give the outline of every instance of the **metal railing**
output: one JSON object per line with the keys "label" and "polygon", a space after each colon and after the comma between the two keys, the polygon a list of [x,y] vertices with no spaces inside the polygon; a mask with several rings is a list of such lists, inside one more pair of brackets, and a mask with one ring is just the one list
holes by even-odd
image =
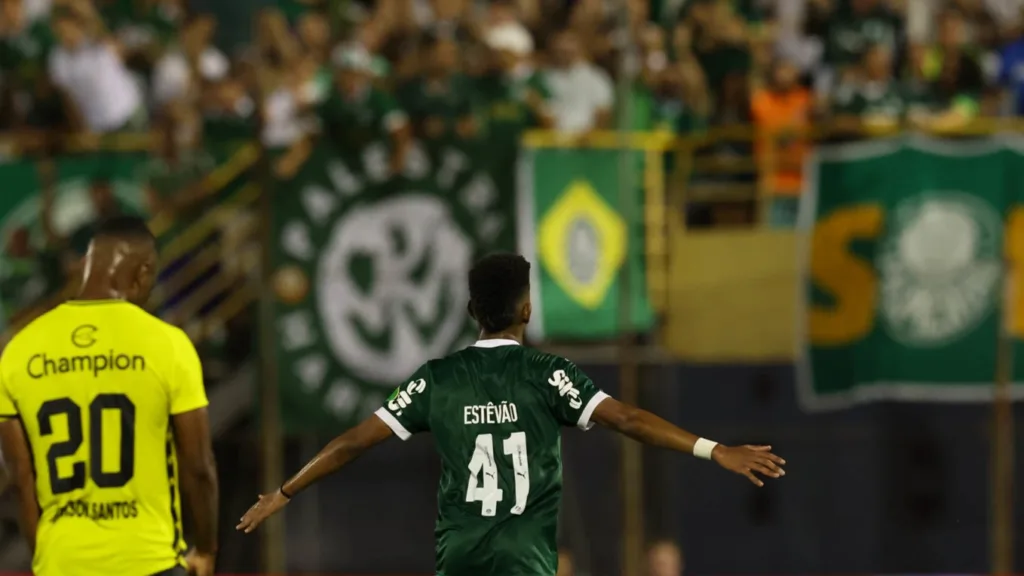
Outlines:
{"label": "metal railing", "polygon": [[[261,155],[258,146],[254,142],[239,146],[231,157],[196,183],[191,183],[189,192],[194,200],[205,208],[198,217],[189,221],[166,209],[150,216],[150,226],[160,244],[160,264],[168,272],[161,275],[150,306],[164,315],[183,324],[195,342],[202,342],[223,328],[225,324],[251,306],[258,297],[256,282],[250,279],[259,261],[257,234],[259,218],[257,202],[261,188],[252,180],[225,194],[221,194],[229,186],[247,177]],[[67,153],[134,153],[155,151],[160,141],[157,134],[127,134],[104,137],[72,136],[60,140],[60,151]],[[42,164],[53,160],[48,154],[54,150],[53,137],[42,133],[26,133],[16,135],[0,135],[0,146],[9,156],[36,159]],[[11,317],[5,340],[26,324],[68,297],[77,289],[75,277],[64,288]],[[224,230],[229,230],[231,249],[224,239]]]}

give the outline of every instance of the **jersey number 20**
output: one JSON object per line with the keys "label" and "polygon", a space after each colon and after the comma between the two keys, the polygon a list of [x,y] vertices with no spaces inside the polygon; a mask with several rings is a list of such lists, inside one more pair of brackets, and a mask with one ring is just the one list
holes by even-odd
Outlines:
{"label": "jersey number 20", "polygon": [[[101,488],[123,487],[134,476],[134,432],[136,408],[125,394],[100,394],[89,404],[89,458],[88,473],[95,484]],[[57,462],[59,458],[71,456],[77,452],[83,442],[82,409],[72,400],[66,397],[47,401],[40,408],[37,414],[40,436],[47,436],[53,433],[52,419],[58,415],[64,415],[67,420],[68,440],[54,443],[47,452],[47,460],[51,492],[56,495],[84,488],[86,481],[86,462],[73,462],[71,476],[59,478]],[[117,471],[109,472],[103,470],[103,414],[105,410],[118,411],[120,426],[120,457]]]}
{"label": "jersey number 20", "polygon": [[[499,487],[493,447],[493,438],[491,434],[481,434],[476,437],[474,453],[468,466],[470,473],[465,502],[481,502],[481,515],[487,517],[496,516],[496,506],[503,498],[503,492]],[[525,510],[530,489],[526,436],[525,432],[515,432],[502,441],[504,454],[512,457],[515,491],[515,503],[511,510],[511,514],[520,515]],[[482,475],[482,484],[478,479]]]}

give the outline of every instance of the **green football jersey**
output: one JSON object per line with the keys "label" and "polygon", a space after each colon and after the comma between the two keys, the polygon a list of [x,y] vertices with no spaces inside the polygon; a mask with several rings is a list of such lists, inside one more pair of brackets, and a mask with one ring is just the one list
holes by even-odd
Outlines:
{"label": "green football jersey", "polygon": [[554,576],[557,569],[556,537],[562,485],[560,430],[563,425],[588,429],[593,411],[607,395],[597,389],[591,380],[568,360],[527,348],[511,340],[482,340],[468,348],[422,366],[406,385],[399,387],[376,413],[403,441],[418,432],[431,431],[443,466],[438,491],[438,517],[436,527],[436,567],[438,576]]}

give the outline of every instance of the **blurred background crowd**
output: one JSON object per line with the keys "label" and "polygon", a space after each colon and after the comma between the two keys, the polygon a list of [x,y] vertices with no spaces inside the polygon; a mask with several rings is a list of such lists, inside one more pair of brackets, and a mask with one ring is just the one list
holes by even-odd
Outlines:
{"label": "blurred background crowd", "polygon": [[[514,139],[523,129],[545,127],[583,138],[590,132],[614,127],[692,135],[713,128],[753,124],[776,136],[772,164],[760,175],[770,194],[780,197],[769,218],[778,225],[792,224],[806,143],[799,130],[818,120],[855,130],[885,129],[902,122],[934,129],[956,127],[977,116],[1016,115],[1024,104],[1024,52],[1019,0],[627,0],[624,11],[604,0],[553,1],[383,0],[377,2],[290,0],[259,9],[250,35],[239,31],[238,9],[181,0],[3,0],[0,33],[0,129],[43,130],[98,135],[154,128],[166,136],[166,153],[181,156],[211,134],[258,135],[268,148],[286,148],[317,132],[352,140],[354,123],[389,133],[397,141],[393,162],[401,162],[402,141],[412,134],[428,139],[478,136]],[[743,152],[727,146],[713,152],[723,158]]]}
{"label": "blurred background crowd", "polygon": [[[221,196],[235,165],[287,181],[320,140],[338,150],[361,150],[374,140],[387,141],[381,173],[397,177],[414,164],[414,141],[429,149],[455,142],[487,142],[496,155],[515,155],[527,130],[543,129],[564,145],[588,146],[615,130],[684,138],[692,167],[680,171],[682,159],[665,153],[665,169],[685,180],[687,227],[716,229],[793,228],[807,180],[803,165],[816,140],[848,141],[907,128],[952,133],[979,120],[1024,115],[1024,0],[244,0],[0,0],[0,166],[29,158],[36,162],[28,179],[40,192],[22,226],[3,225],[5,258],[0,273],[0,293],[9,325],[18,325],[19,314],[73,280],[96,218],[123,210],[155,215],[154,226],[174,237],[164,247],[166,274],[156,308],[213,351],[203,355],[213,379],[231,380],[252,356],[258,329],[249,314],[261,294],[249,288],[260,267],[259,195],[243,185]],[[673,537],[653,541],[648,561],[651,576],[679,575],[683,569],[681,552]],[[82,170],[80,204],[58,198],[74,163],[53,164],[53,157],[85,151],[100,168]],[[141,134],[140,155],[126,168],[108,153]],[[254,454],[243,450],[226,456],[239,477],[252,477]],[[119,191],[126,169],[145,189],[138,202]],[[260,161],[240,147],[217,150],[224,142],[258,143]],[[248,556],[228,546],[226,554],[245,570],[253,568]],[[566,548],[560,574],[572,574],[573,552]],[[252,387],[242,387],[241,409],[251,407]],[[286,233],[281,243],[301,247],[304,239]],[[280,332],[302,340],[302,326]],[[175,235],[185,220],[192,231]]]}

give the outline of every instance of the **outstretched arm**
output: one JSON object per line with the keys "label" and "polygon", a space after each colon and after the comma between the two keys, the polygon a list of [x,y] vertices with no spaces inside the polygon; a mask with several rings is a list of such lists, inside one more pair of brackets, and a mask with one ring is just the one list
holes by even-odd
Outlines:
{"label": "outstretched arm", "polygon": [[591,421],[621,433],[642,443],[686,453],[707,459],[712,459],[724,468],[745,476],[757,486],[763,486],[763,482],[755,476],[754,472],[773,478],[782,477],[786,472],[779,466],[785,464],[785,460],[771,452],[771,446],[752,446],[730,447],[715,443],[680,428],[649,412],[620,402],[609,397],[601,401],[594,410]]}
{"label": "outstretched arm", "polygon": [[241,519],[236,528],[247,533],[251,532],[264,520],[284,507],[290,499],[311,485],[357,458],[367,450],[394,435],[392,429],[376,415],[372,415],[361,423],[332,440],[297,473],[284,483],[276,492],[260,496],[258,502],[251,507]]}

